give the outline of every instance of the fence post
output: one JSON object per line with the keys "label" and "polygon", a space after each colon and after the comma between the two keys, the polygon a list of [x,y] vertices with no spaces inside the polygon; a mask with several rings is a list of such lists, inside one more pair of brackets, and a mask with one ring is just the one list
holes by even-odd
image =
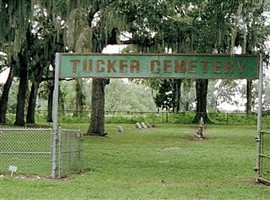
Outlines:
{"label": "fence post", "polygon": [[57,154],[58,158],[58,177],[61,177],[62,169],[62,155],[61,157],[62,153],[62,130],[61,132],[62,128],[60,127],[59,126],[58,132],[58,136],[57,143],[58,141],[58,146],[56,146],[56,148],[58,147],[58,156]]}
{"label": "fence post", "polygon": [[261,139],[261,134],[258,134],[255,139],[256,141],[256,162],[255,169],[254,169],[256,173],[256,177],[255,182],[258,183],[259,183],[260,167],[259,165],[260,161],[260,155]]}
{"label": "fence post", "polygon": [[256,173],[256,181],[257,183],[259,178],[260,172],[260,148],[261,138],[262,120],[262,103],[263,85],[263,61],[262,54],[260,54],[259,74],[258,91],[258,105],[257,122],[257,137],[255,137],[259,139],[257,139],[256,152],[256,165],[255,169]]}
{"label": "fence post", "polygon": [[56,156],[57,151],[56,148],[57,144],[58,126],[58,105],[59,87],[59,70],[60,58],[60,54],[58,53],[56,53],[55,64],[55,71],[54,84],[53,103],[53,133],[52,152],[52,173],[51,175],[53,179],[56,177],[57,163],[57,154]]}
{"label": "fence post", "polygon": [[57,130],[53,130],[52,147],[52,172],[51,176],[54,180],[56,178],[57,162],[57,134],[58,130],[56,129]]}

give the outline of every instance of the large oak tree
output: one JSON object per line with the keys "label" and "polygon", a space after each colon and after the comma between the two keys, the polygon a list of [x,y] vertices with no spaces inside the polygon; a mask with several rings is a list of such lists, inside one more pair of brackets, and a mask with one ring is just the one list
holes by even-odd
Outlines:
{"label": "large oak tree", "polygon": [[[26,87],[29,75],[36,76],[31,80],[38,80],[39,72],[32,68],[31,61],[40,57],[32,55],[28,48],[32,48],[31,41],[27,37],[32,34],[31,29],[38,9],[44,10],[47,16],[38,24],[53,24],[54,30],[53,46],[62,43],[66,48],[61,51],[86,52],[102,52],[103,48],[109,44],[133,44],[137,46],[137,52],[155,52],[162,53],[169,49],[174,53],[212,53],[214,49],[219,53],[230,53],[231,48],[239,44],[247,44],[247,49],[262,48],[265,37],[263,30],[263,19],[260,17],[265,8],[265,1],[258,1],[255,6],[254,1],[225,1],[217,0],[213,1],[185,0],[173,0],[161,1],[151,0],[147,1],[143,0],[134,1],[128,0],[81,0],[77,1],[53,0],[46,1],[30,0],[14,0],[10,1],[2,0],[0,10],[1,27],[8,27],[0,30],[0,37],[1,51],[6,52],[8,56],[8,65],[13,67],[9,77],[18,76],[22,82],[19,93],[17,115],[16,124],[24,125],[24,119],[22,114],[25,104],[22,99],[26,99]],[[110,81],[106,79],[93,79],[92,84],[92,113],[88,133],[92,135],[104,135],[104,88]],[[207,119],[205,103],[207,95],[207,80],[198,80],[196,85],[198,90],[197,95],[197,114],[194,123],[202,116]],[[246,35],[240,24],[237,24],[235,19],[239,14],[241,3],[246,13],[241,13],[242,19],[252,19],[246,24],[251,25]],[[118,36],[122,33],[129,33],[130,39],[121,42]],[[4,121],[5,109],[0,108],[0,119]],[[7,93],[3,91],[1,101],[7,101]],[[44,62],[39,61],[37,66],[44,65],[48,67]],[[49,52],[60,51],[61,49],[53,48]],[[50,65],[53,66],[53,56],[50,56]],[[0,107],[8,105],[4,102]],[[7,81],[7,88],[11,81]],[[179,99],[181,94],[175,95]],[[33,121],[30,116],[28,121]],[[70,42],[72,37],[74,41]],[[178,87],[176,91],[180,92]],[[42,38],[46,37],[38,35]]]}

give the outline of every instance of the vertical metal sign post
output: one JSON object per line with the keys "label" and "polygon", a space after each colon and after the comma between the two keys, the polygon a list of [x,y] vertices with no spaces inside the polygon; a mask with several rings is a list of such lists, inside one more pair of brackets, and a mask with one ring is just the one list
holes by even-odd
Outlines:
{"label": "vertical metal sign post", "polygon": [[257,125],[257,131],[261,131],[262,127],[262,101],[263,85],[263,61],[262,54],[260,54],[260,59],[259,70],[259,74],[258,91],[258,108]]}
{"label": "vertical metal sign post", "polygon": [[256,164],[255,168],[256,174],[256,182],[259,182],[260,168],[260,164],[259,166],[260,160],[260,132],[262,128],[262,102],[263,84],[263,61],[262,54],[260,54],[259,72],[258,92],[258,105],[257,122],[257,132],[256,143],[257,141],[256,148]]}
{"label": "vertical metal sign post", "polygon": [[60,58],[60,54],[58,53],[56,53],[55,66],[55,73],[54,84],[53,103],[53,117],[52,115],[53,121],[53,133],[52,152],[52,175],[51,173],[52,178],[54,178],[56,177],[57,159],[57,155],[56,157],[57,149],[56,151],[57,146],[58,128],[58,105],[59,87],[59,72]]}

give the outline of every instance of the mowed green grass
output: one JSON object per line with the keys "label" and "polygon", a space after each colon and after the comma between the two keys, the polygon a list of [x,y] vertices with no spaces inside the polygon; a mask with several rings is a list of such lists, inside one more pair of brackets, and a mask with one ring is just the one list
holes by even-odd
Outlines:
{"label": "mowed green grass", "polygon": [[[54,180],[32,178],[24,179],[19,176],[0,178],[0,199],[126,199],[233,199],[270,199],[270,190],[267,186],[255,183],[255,173],[253,169],[255,165],[256,145],[255,139],[256,131],[256,126],[207,126],[205,132],[206,140],[193,139],[194,126],[188,125],[158,125],[154,128],[143,130],[136,130],[133,125],[123,125],[125,133],[116,133],[116,125],[111,124],[106,126],[108,137],[103,138],[84,136],[84,174],[70,176],[66,179]],[[72,125],[61,124],[63,128],[79,128],[83,131],[87,130],[88,124]]]}

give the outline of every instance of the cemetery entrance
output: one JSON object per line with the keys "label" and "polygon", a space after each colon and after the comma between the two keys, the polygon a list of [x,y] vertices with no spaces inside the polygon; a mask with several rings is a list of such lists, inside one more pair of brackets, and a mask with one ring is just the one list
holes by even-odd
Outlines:
{"label": "cemetery entrance", "polygon": [[[259,102],[257,129],[257,134],[261,129],[262,103],[262,56],[254,55],[238,55],[216,54],[85,54],[63,53],[56,53],[56,59],[55,80],[53,112],[53,124],[54,142],[57,142],[58,132],[57,118],[58,106],[58,86],[59,78],[142,78],[165,79],[255,79],[259,78],[258,98]],[[56,172],[56,163],[53,164],[52,176],[54,176]],[[257,173],[258,174],[260,170],[259,164],[257,163],[258,166]]]}

